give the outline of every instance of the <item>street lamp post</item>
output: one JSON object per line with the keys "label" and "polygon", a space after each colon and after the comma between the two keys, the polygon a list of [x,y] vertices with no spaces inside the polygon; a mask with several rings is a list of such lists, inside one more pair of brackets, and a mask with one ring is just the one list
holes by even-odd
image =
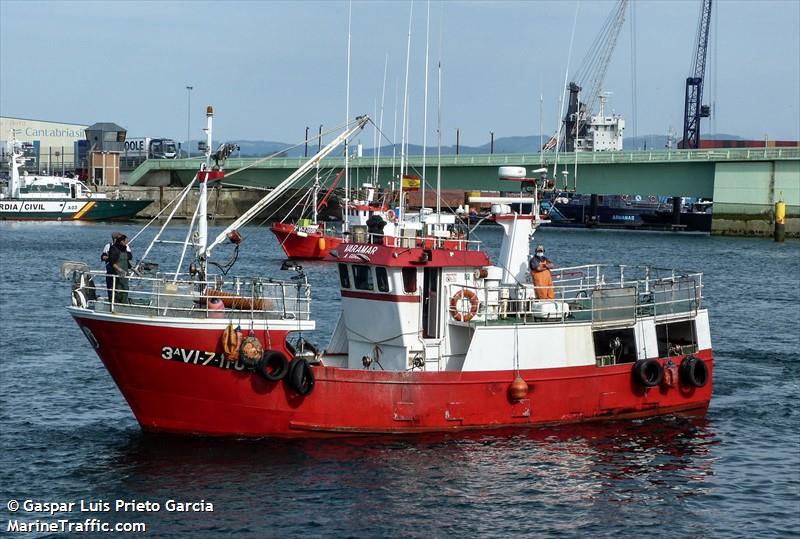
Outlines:
{"label": "street lamp post", "polygon": [[190,133],[191,131],[190,127],[191,95],[191,91],[193,90],[193,86],[186,86],[187,92],[187,140],[186,144],[187,158],[191,157],[191,152]]}

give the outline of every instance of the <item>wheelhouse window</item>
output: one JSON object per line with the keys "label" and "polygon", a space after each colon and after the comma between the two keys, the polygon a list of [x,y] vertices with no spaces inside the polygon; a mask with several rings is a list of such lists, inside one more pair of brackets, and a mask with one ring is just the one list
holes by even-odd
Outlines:
{"label": "wheelhouse window", "polygon": [[346,289],[350,289],[350,280],[347,265],[342,263],[341,262],[338,266],[340,281],[341,288]]}
{"label": "wheelhouse window", "polygon": [[389,292],[389,282],[386,267],[376,267],[375,271],[376,275],[378,290],[382,292]]}
{"label": "wheelhouse window", "polygon": [[359,290],[367,290],[371,291],[374,290],[374,281],[370,266],[354,264],[352,267],[354,284],[355,288]]}
{"label": "wheelhouse window", "polygon": [[403,284],[405,293],[416,293],[417,289],[417,269],[413,267],[407,267],[402,269]]}

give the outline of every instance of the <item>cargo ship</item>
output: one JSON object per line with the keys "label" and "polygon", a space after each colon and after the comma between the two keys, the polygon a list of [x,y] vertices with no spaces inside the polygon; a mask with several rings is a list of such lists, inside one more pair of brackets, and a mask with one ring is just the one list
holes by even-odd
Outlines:
{"label": "cargo ship", "polygon": [[558,193],[551,196],[542,202],[543,209],[549,216],[550,226],[640,230],[659,230],[710,233],[712,221],[712,202],[707,199],[694,199],[683,197],[658,197],[654,195],[616,195],[565,193]]}

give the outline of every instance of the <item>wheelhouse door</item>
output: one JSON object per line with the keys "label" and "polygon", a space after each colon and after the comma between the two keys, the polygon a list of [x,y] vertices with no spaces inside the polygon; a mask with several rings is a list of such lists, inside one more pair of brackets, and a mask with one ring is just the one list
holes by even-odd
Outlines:
{"label": "wheelhouse door", "polygon": [[440,319],[439,319],[441,295],[440,291],[441,281],[441,268],[424,268],[423,273],[423,325],[425,338],[439,338],[440,334]]}

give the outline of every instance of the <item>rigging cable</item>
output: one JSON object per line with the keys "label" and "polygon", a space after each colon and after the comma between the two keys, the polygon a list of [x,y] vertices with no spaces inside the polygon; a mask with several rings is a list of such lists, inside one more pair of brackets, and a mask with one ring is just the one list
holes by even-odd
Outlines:
{"label": "rigging cable", "polygon": [[632,122],[633,139],[637,138],[637,127],[638,117],[637,104],[638,100],[637,91],[637,50],[636,27],[636,15],[635,2],[631,2],[631,21],[630,28],[631,50],[631,77],[632,91],[631,95],[632,103]]}

